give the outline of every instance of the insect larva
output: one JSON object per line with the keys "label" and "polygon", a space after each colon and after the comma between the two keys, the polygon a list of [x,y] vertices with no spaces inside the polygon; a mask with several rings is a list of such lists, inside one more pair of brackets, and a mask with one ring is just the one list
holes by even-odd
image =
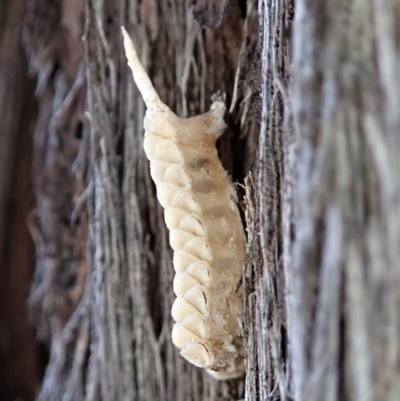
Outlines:
{"label": "insect larva", "polygon": [[214,101],[208,113],[185,119],[178,118],[160,99],[138,58],[131,40],[126,31],[122,28],[127,59],[135,80],[147,107],[144,123],[144,150],[150,162],[150,171],[157,188],[157,196],[164,209],[166,225],[170,231],[170,244],[174,251],[174,268],[176,272],[173,287],[177,297],[172,308],[172,316],[176,322],[173,328],[172,340],[181,351],[181,355],[195,365],[204,368],[216,379],[227,379],[241,376],[244,372],[244,353],[241,324],[241,314],[242,308],[240,283],[245,255],[244,231],[236,204],[232,200],[232,187],[229,177],[219,161],[215,143],[226,127],[223,118],[226,104],[220,99]]}

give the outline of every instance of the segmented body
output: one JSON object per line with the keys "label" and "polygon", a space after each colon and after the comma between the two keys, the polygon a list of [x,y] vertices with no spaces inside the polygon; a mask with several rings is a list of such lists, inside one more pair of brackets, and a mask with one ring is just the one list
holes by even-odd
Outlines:
{"label": "segmented body", "polygon": [[236,204],[232,198],[232,185],[227,174],[219,160],[215,144],[225,127],[223,119],[226,104],[220,99],[212,104],[210,112],[187,119],[178,118],[159,98],[138,59],[128,35],[123,30],[128,60],[139,88],[146,103],[144,150],[150,162],[150,172],[156,186],[158,200],[164,209],[166,225],[170,231],[170,244],[174,251],[174,267],[176,274],[174,281],[174,291],[177,297],[173,305],[172,316],[176,322],[172,334],[172,340],[181,351],[181,355],[197,366],[206,368],[210,374],[219,379],[234,378],[244,373],[244,361],[241,326],[240,322],[242,309],[240,284],[245,255],[244,231]]}

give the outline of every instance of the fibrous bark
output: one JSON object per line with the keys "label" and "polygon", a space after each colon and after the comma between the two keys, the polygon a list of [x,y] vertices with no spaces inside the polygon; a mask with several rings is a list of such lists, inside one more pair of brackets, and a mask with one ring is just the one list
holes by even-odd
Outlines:
{"label": "fibrous bark", "polygon": [[289,390],[289,372],[287,364],[287,347],[285,294],[286,284],[284,274],[284,236],[292,217],[289,209],[282,209],[282,204],[286,201],[292,203],[290,189],[289,174],[294,138],[291,129],[291,119],[288,95],[290,62],[290,30],[293,11],[293,4],[291,0],[259,1],[258,7],[260,26],[258,76],[258,84],[261,89],[259,149],[256,172],[246,180],[246,221],[248,233],[248,262],[244,277],[246,291],[245,300],[245,326],[248,331],[248,344],[246,390],[246,400],[287,399]]}
{"label": "fibrous bark", "polygon": [[292,105],[296,142],[295,185],[293,213],[294,238],[287,237],[289,245],[286,266],[289,342],[293,397],[297,400],[397,400],[400,396],[399,377],[400,339],[400,205],[399,198],[400,168],[400,34],[400,3],[396,1],[327,1],[298,0],[293,31]]}
{"label": "fibrous bark", "polygon": [[[37,218],[38,231],[36,273],[31,302],[39,333],[50,345],[50,358],[39,399],[46,400],[62,399],[67,400],[155,399],[160,400],[235,398],[243,396],[243,381],[218,383],[183,359],[171,341],[171,306],[173,301],[171,252],[161,210],[157,202],[143,151],[143,104],[127,68],[119,26],[124,25],[133,36],[141,58],[162,99],[181,117],[202,113],[208,109],[212,94],[218,91],[226,93],[230,110],[226,117],[229,128],[220,143],[221,157],[235,180],[241,180],[253,162],[257,125],[255,116],[250,107],[252,100],[247,78],[250,64],[247,59],[254,49],[257,37],[256,4],[249,2],[245,16],[238,5],[231,8],[223,26],[214,30],[203,29],[193,18],[190,1],[103,2],[99,1],[76,2],[72,11],[67,1],[60,4],[42,0],[30,0],[25,39],[32,66],[39,75],[40,120],[36,129],[35,186],[38,205]],[[62,49],[73,52],[67,58]]]}
{"label": "fibrous bark", "polygon": [[[192,1],[72,1],[28,0],[25,41],[32,69],[38,74],[39,117],[35,135],[34,183],[37,202],[35,241],[37,257],[31,304],[39,335],[49,343],[50,359],[39,398],[43,400],[181,399],[316,400],[399,400],[400,276],[400,156],[400,38],[400,3],[396,0],[266,0],[241,2],[204,0]],[[184,361],[171,343],[172,267],[168,237],[142,148],[144,106],[127,69],[119,27],[123,24],[132,35],[141,59],[163,101],[182,118],[207,111],[213,92],[228,93],[227,131],[219,143],[220,157],[234,180],[246,185],[238,191],[248,236],[247,261],[244,271],[244,330],[247,353],[247,378],[220,384]]]}

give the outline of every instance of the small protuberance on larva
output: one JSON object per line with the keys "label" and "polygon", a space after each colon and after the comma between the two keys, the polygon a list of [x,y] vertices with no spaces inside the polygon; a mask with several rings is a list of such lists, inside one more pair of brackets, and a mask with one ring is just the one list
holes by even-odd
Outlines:
{"label": "small protuberance on larva", "polygon": [[174,252],[173,264],[176,274],[173,284],[173,289],[177,297],[172,308],[172,316],[175,322],[172,333],[172,341],[181,351],[181,355],[195,365],[206,369],[214,378],[222,380],[239,377],[244,374],[244,358],[243,335],[240,321],[242,310],[240,285],[245,254],[244,232],[237,206],[232,199],[232,188],[229,177],[220,162],[215,145],[217,139],[223,132],[226,125],[224,121],[225,103],[222,98],[214,99],[209,113],[185,119],[178,118],[160,99],[139,60],[129,35],[122,29],[127,57],[136,83],[148,108],[144,122],[145,135],[144,150],[150,162],[150,174],[156,185],[158,200],[164,209],[165,223],[170,232],[170,244]]}

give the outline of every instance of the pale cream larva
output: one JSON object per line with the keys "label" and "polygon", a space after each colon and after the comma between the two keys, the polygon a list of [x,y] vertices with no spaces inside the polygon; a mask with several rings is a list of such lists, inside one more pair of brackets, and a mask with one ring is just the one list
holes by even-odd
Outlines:
{"label": "pale cream larva", "polygon": [[172,315],[175,322],[171,339],[181,351],[181,355],[195,365],[204,368],[216,379],[227,379],[239,377],[244,373],[244,353],[241,324],[241,278],[245,255],[244,232],[237,206],[232,198],[232,187],[229,177],[219,161],[215,144],[225,127],[223,119],[226,104],[220,99],[212,103],[210,112],[186,119],[179,118],[161,101],[138,58],[131,40],[126,31],[122,28],[126,53],[134,78],[147,107],[144,123],[144,150],[150,162],[151,175],[156,185],[158,199],[164,209],[166,225],[170,231],[170,244],[174,251],[173,265],[176,272],[173,287],[177,298],[173,304]]}

